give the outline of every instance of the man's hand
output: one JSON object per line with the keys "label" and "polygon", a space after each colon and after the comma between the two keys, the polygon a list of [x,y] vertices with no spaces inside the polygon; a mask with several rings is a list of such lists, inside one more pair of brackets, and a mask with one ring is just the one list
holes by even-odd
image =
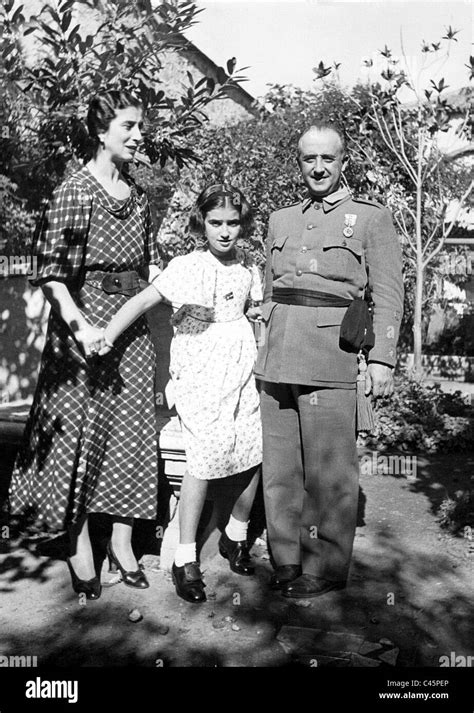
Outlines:
{"label": "man's hand", "polygon": [[393,371],[391,367],[383,364],[374,362],[368,364],[365,381],[366,386],[365,391],[366,396],[372,392],[374,398],[389,396],[393,393],[394,388],[393,379]]}

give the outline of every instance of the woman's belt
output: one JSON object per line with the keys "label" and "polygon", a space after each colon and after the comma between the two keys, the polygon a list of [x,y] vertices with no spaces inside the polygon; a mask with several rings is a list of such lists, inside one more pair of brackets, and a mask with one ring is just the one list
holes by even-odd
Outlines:
{"label": "woman's belt", "polygon": [[85,283],[98,289],[102,289],[106,294],[120,294],[128,296],[132,296],[136,294],[146,287],[149,283],[142,279],[134,269],[130,271],[115,272],[99,271],[87,271],[85,275]]}
{"label": "woman's belt", "polygon": [[346,307],[350,305],[353,300],[336,296],[332,294],[328,293],[311,290],[288,288],[274,288],[273,293],[271,298],[274,302],[282,304],[303,306],[316,307]]}

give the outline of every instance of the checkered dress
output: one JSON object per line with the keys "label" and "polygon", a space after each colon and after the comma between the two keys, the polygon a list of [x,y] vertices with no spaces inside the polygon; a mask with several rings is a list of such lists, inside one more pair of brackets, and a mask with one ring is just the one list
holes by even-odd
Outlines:
{"label": "checkered dress", "polygon": [[[37,525],[52,531],[63,530],[85,513],[100,512],[117,516],[154,519],[156,511],[157,491],[157,450],[153,391],[154,352],[145,318],[141,318],[125,331],[107,357],[85,360],[67,325],[51,310],[36,392],[25,433],[24,442],[13,471],[10,501],[12,515],[29,513]],[[148,202],[145,193],[130,180],[131,194],[125,201],[112,198],[84,167],[57,190],[38,227],[34,251],[38,258],[38,277],[33,284],[40,284],[51,279],[65,282],[78,306],[90,324],[103,328],[128,297],[117,293],[111,295],[84,283],[86,271],[100,270],[113,272],[136,269],[147,263],[158,263],[159,257],[152,235]]]}

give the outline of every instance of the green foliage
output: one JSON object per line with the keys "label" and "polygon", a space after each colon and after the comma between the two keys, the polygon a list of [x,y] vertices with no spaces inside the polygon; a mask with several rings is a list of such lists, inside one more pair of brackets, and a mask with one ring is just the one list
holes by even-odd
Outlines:
{"label": "green foliage", "polygon": [[441,504],[438,510],[438,520],[441,527],[449,530],[449,532],[456,535],[462,530],[468,539],[472,539],[472,529],[474,526],[474,492],[461,491],[455,494],[453,498],[447,497]]}
{"label": "green foliage", "polygon": [[29,235],[34,223],[33,218],[30,212],[26,209],[24,200],[19,199],[16,194],[17,186],[0,173],[0,255],[18,255],[25,254],[25,235]]}
{"label": "green foliage", "polygon": [[[410,72],[386,45],[379,53],[378,79],[367,83],[370,103],[356,101],[360,124],[360,138],[354,148],[373,164],[373,177],[384,189],[386,203],[392,210],[404,243],[405,263],[405,284],[411,297],[407,312],[413,325],[414,372],[421,375],[422,365],[423,321],[427,319],[435,290],[435,264],[447,238],[453,230],[456,220],[455,216],[448,219],[448,207],[456,199],[460,208],[468,199],[474,187],[470,169],[456,164],[440,150],[438,137],[453,127],[453,122],[458,124],[457,131],[459,135],[472,140],[474,121],[471,91],[465,92],[465,102],[457,102],[445,92],[448,88],[443,77],[435,79],[433,64],[437,63],[439,71],[449,56],[450,43],[458,41],[456,35],[460,32],[449,26],[439,42],[428,44],[423,41],[421,49],[422,69],[415,82]],[[314,70],[318,81],[325,83],[336,70],[321,63]],[[429,85],[423,92],[418,83],[423,71],[430,70]],[[382,148],[391,161],[380,161],[379,156]],[[426,58],[434,52],[436,60],[426,65]],[[370,68],[374,63],[370,59],[366,64]],[[361,139],[373,138],[370,144]],[[407,91],[410,99],[407,103]]]}
{"label": "green foliage", "polygon": [[[51,147],[66,161],[74,155],[81,158],[85,152],[84,114],[90,95],[105,89],[127,89],[139,94],[149,110],[150,127],[144,147],[151,162],[159,160],[164,165],[169,158],[181,166],[193,159],[188,136],[206,119],[203,110],[208,103],[221,95],[222,88],[204,78],[195,83],[190,73],[189,84],[176,98],[164,92],[160,78],[163,52],[174,49],[182,40],[182,33],[193,24],[198,11],[195,5],[187,0],[159,4],[153,9],[145,9],[145,3],[123,3],[116,0],[82,0],[45,4],[38,15],[26,19],[24,6],[8,0],[0,17],[2,33],[1,51],[4,82],[9,83],[15,91],[27,97],[26,109],[35,134],[47,152]],[[34,61],[30,53],[36,49]]]}
{"label": "green foliage", "polygon": [[[437,296],[440,251],[446,238],[454,227],[454,220],[447,221],[447,208],[455,200],[468,199],[470,171],[466,166],[447,159],[438,148],[438,136],[458,121],[461,135],[472,137],[473,118],[469,91],[460,98],[447,95],[445,80],[432,81],[427,94],[421,96],[387,46],[379,52],[383,62],[377,79],[347,90],[337,82],[338,63],[329,68],[321,61],[314,69],[317,81],[316,90],[306,91],[286,85],[273,85],[263,99],[260,118],[243,124],[199,133],[198,151],[202,164],[192,175],[182,174],[174,202],[160,235],[163,249],[168,256],[191,249],[192,245],[186,231],[187,220],[194,196],[205,184],[223,180],[234,183],[243,190],[256,208],[256,231],[250,248],[263,263],[263,242],[269,215],[273,210],[295,202],[303,189],[296,160],[297,140],[302,131],[318,119],[342,122],[346,132],[350,161],[345,173],[346,182],[356,194],[382,202],[392,210],[401,240],[404,257],[405,306],[399,345],[403,351],[411,351],[418,345],[414,335],[426,333],[431,308]],[[456,40],[457,29],[448,28],[440,46]],[[411,101],[402,100],[401,93],[409,87],[412,92]],[[422,296],[416,293],[416,284],[423,284]],[[436,52],[430,45],[426,53]]]}
{"label": "green foliage", "polygon": [[[340,89],[333,87],[317,93],[276,85],[265,98],[266,108],[259,117],[234,126],[218,127],[205,127],[196,134],[196,150],[200,159],[200,165],[180,175],[177,189],[169,213],[160,232],[160,244],[169,256],[191,250],[192,244],[186,230],[189,214],[195,197],[205,185],[217,182],[229,182],[242,190],[255,209],[255,230],[249,248],[259,263],[264,261],[264,242],[269,216],[272,211],[295,202],[304,190],[297,162],[297,141],[302,131],[316,119],[338,118],[341,114],[348,115],[348,120],[355,131],[356,119],[352,120],[350,112],[351,102]],[[347,181],[360,193],[373,196],[375,190],[357,162],[352,161],[346,172]]]}
{"label": "green foliage", "polygon": [[[170,162],[180,168],[198,160],[193,147],[192,135],[206,120],[205,109],[209,102],[222,98],[227,84],[240,82],[242,78],[235,69],[235,60],[228,63],[229,77],[222,71],[221,84],[206,76],[196,82],[190,72],[181,88],[170,92],[164,87],[161,77],[164,55],[184,46],[183,32],[195,23],[200,10],[190,0],[176,0],[172,3],[161,2],[154,8],[147,2],[124,3],[119,0],[45,0],[37,15],[28,14],[28,5],[15,0],[5,0],[0,9],[0,80],[2,88],[0,99],[1,130],[0,135],[0,172],[8,183],[17,185],[16,195],[35,219],[42,204],[64,177],[88,156],[89,147],[85,119],[89,100],[94,93],[107,89],[129,89],[140,95],[147,108],[147,124],[141,161],[148,164],[158,162],[161,167]],[[6,222],[17,220],[13,214]]]}
{"label": "green foliage", "polygon": [[364,445],[370,448],[385,449],[396,449],[414,453],[436,453],[474,450],[474,412],[472,406],[467,405],[459,391],[452,394],[443,392],[439,385],[426,386],[416,381],[404,377],[397,380],[394,395],[389,399],[382,399],[377,401],[374,408],[376,426],[374,434],[364,438]]}
{"label": "green foliage", "polygon": [[460,317],[452,307],[446,306],[443,310],[446,319],[445,326],[435,341],[425,347],[426,354],[451,355],[474,357],[474,312],[465,312]]}

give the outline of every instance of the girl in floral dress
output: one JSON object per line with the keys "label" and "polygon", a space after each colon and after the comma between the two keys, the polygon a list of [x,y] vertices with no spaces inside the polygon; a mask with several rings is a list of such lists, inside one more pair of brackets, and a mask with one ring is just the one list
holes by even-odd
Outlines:
{"label": "girl in floral dress", "polygon": [[[246,265],[245,255],[235,247],[237,239],[248,236],[251,224],[251,208],[239,189],[219,184],[207,188],[199,196],[190,220],[191,233],[206,240],[206,249],[174,258],[148,288],[128,301],[118,312],[104,331],[108,346],[101,353],[106,353],[124,330],[146,311],[164,299],[173,305],[175,330],[170,349],[170,373],[176,408],[180,419],[187,461],[181,492],[180,513],[180,541],[171,571],[178,595],[190,602],[203,602],[206,597],[196,552],[196,534],[210,480],[244,474],[242,488],[236,499],[229,521],[219,541],[219,551],[228,559],[232,570],[242,575],[254,574],[247,542],[247,525],[258,482],[258,469],[262,454],[259,400],[253,373],[256,349],[252,328],[244,313],[247,301],[262,302],[262,288],[256,265]],[[250,319],[259,319],[260,308],[256,304],[246,313]]]}

